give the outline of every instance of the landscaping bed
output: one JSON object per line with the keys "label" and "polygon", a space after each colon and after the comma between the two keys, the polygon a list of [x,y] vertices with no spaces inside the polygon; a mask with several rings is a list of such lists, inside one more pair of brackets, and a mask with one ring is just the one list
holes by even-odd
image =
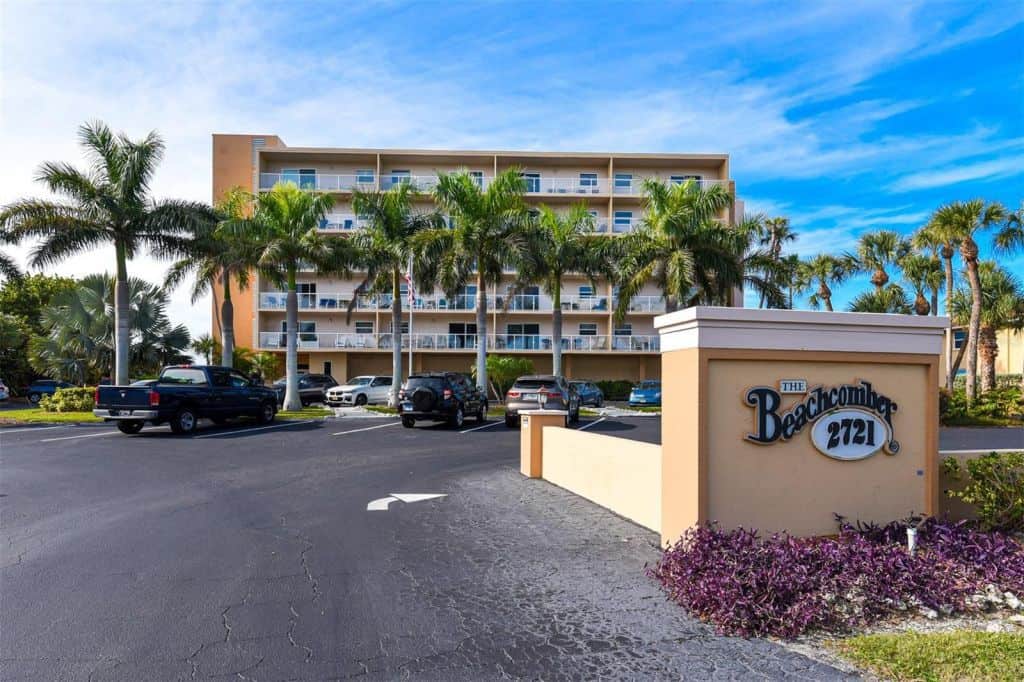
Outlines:
{"label": "landscaping bed", "polygon": [[94,416],[91,411],[53,412],[48,412],[38,408],[27,408],[23,409],[3,410],[0,414],[0,425],[33,424],[58,424],[81,423],[97,423],[103,420]]}

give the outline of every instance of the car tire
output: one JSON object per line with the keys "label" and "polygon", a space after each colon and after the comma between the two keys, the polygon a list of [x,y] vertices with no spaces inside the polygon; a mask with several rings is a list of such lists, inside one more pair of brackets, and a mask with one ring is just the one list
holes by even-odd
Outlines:
{"label": "car tire", "polygon": [[456,406],[455,413],[449,417],[449,425],[455,428],[460,428],[463,426],[465,419],[464,407],[460,404]]}
{"label": "car tire", "polygon": [[481,424],[486,423],[487,419],[488,406],[485,400],[478,409],[476,416],[476,423]]}
{"label": "car tire", "polygon": [[403,427],[408,428],[413,428],[415,425],[415,419],[408,417],[403,417],[401,421]]}
{"label": "car tire", "polygon": [[260,424],[268,424],[274,421],[277,409],[275,404],[266,401],[261,407],[257,415],[257,422]]}
{"label": "car tire", "polygon": [[599,398],[596,402],[595,407],[598,408],[602,408],[603,406],[603,398]]}
{"label": "car tire", "polygon": [[37,393],[31,393],[27,396],[30,403],[37,406],[41,399],[41,394]]}
{"label": "car tire", "polygon": [[170,419],[170,427],[173,433],[180,435],[188,435],[192,433],[196,430],[198,419],[195,411],[191,408],[182,408]]}
{"label": "car tire", "polygon": [[368,401],[366,394],[358,394],[355,399],[355,406],[365,406]]}
{"label": "car tire", "polygon": [[520,424],[519,423],[519,418],[517,417],[506,415],[505,418],[505,423],[506,427],[511,428],[519,428]]}
{"label": "car tire", "polygon": [[118,429],[123,433],[131,435],[139,433],[142,429],[144,425],[144,422],[140,420],[118,420],[117,425]]}

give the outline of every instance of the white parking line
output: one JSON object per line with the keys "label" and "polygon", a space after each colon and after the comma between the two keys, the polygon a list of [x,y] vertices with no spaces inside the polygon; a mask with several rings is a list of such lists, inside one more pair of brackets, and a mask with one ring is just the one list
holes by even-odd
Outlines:
{"label": "white parking line", "polygon": [[0,435],[36,431],[48,430],[60,428],[73,428],[73,425],[54,425],[56,426],[36,427],[32,427],[16,429],[0,428]]}
{"label": "white parking line", "polygon": [[368,427],[333,433],[330,435],[335,436],[343,435],[382,428],[399,425],[401,423],[397,421],[391,423],[369,427]]}
{"label": "white parking line", "polygon": [[472,432],[492,427],[502,423],[503,422],[497,421],[488,423],[469,429],[464,430],[459,433],[463,434]]}
{"label": "white parking line", "polygon": [[320,420],[305,420],[303,421],[295,421],[252,428],[217,432],[200,435],[195,437],[197,439],[233,435],[243,433],[248,433],[258,431],[281,428],[298,425],[313,423]]}
{"label": "white parking line", "polygon": [[112,430],[107,432],[86,434],[43,439],[38,442],[42,443],[84,438],[116,435],[120,431]]}
{"label": "white parking line", "polygon": [[594,421],[579,427],[575,430],[585,430],[602,422],[607,419],[603,417]]}

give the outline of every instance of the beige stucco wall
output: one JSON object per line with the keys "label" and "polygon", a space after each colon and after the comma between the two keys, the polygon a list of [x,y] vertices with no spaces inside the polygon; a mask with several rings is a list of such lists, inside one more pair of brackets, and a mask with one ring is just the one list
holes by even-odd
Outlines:
{"label": "beige stucco wall", "polygon": [[609,509],[654,531],[660,530],[661,510],[661,447],[654,444],[561,428],[544,428],[543,433],[543,462],[542,471],[544,479]]}

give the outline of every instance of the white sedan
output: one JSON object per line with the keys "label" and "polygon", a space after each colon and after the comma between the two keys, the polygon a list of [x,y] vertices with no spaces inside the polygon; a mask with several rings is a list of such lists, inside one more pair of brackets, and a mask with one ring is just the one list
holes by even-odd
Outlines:
{"label": "white sedan", "polygon": [[392,376],[358,376],[347,381],[342,385],[334,386],[327,390],[325,401],[331,407],[373,404],[387,404],[392,384]]}

